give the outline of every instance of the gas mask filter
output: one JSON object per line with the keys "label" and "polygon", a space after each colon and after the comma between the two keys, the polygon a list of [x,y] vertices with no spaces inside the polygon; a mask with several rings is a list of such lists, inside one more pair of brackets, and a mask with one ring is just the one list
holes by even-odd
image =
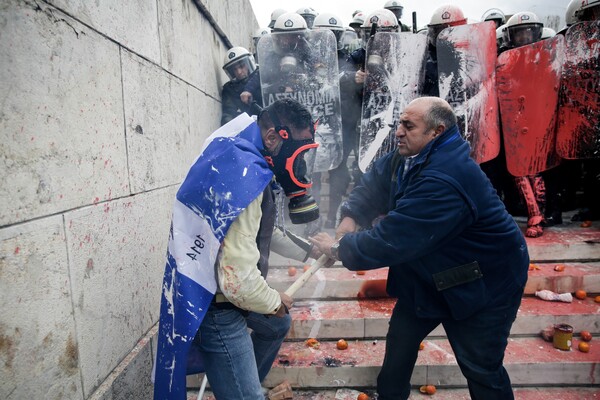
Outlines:
{"label": "gas mask filter", "polygon": [[308,190],[312,185],[308,166],[313,161],[318,145],[314,140],[314,128],[311,124],[311,139],[296,140],[292,138],[291,130],[286,126],[282,125],[274,112],[269,112],[269,108],[265,108],[262,112],[268,112],[271,120],[274,124],[276,132],[282,137],[283,142],[277,155],[272,155],[265,150],[264,155],[278,182],[281,186],[289,200],[288,207],[290,220],[294,224],[303,224],[316,220],[319,216],[319,208],[314,199]]}

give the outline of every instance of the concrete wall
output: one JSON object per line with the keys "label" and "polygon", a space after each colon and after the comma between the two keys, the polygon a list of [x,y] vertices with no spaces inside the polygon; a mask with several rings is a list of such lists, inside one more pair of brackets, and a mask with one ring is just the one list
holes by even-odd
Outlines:
{"label": "concrete wall", "polygon": [[220,89],[226,78],[220,67],[227,47],[199,8],[205,8],[234,45],[250,46],[250,35],[258,26],[248,0],[136,0],[132,1],[110,0],[2,0],[0,8],[0,399],[86,399],[151,398],[150,373],[154,354],[152,349],[159,313],[160,290],[172,200],[178,186],[205,138],[218,126],[220,115]]}

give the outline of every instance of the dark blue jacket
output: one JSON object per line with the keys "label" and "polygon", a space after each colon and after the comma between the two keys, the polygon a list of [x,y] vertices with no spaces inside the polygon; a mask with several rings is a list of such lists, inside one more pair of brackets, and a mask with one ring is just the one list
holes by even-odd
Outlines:
{"label": "dark blue jacket", "polygon": [[354,271],[389,266],[387,289],[389,295],[398,298],[399,306],[415,312],[419,317],[464,319],[488,305],[500,304],[523,288],[526,283],[529,259],[526,243],[520,230],[505,208],[489,181],[478,165],[469,157],[470,149],[455,125],[428,144],[413,160],[413,164],[403,178],[404,160],[395,150],[378,160],[351,194],[348,203],[342,208],[342,216],[351,216],[362,226],[370,226],[370,222],[379,215],[386,214],[372,229],[346,235],[340,240],[339,254],[344,266]]}

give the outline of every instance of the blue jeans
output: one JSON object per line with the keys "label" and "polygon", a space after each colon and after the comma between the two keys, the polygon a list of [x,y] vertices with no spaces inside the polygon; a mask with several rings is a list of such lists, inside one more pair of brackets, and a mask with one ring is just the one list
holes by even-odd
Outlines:
{"label": "blue jeans", "polygon": [[[264,315],[251,312],[245,313],[237,309],[218,309],[215,305],[211,305],[199,329],[200,341],[200,350],[205,363],[206,373],[211,388],[217,400],[236,400],[257,399],[264,400],[264,396],[261,383],[268,373],[284,339],[291,325],[291,317],[287,314],[282,318]],[[252,330],[251,334],[248,329]]]}
{"label": "blue jeans", "polygon": [[509,377],[503,365],[503,360],[509,334],[521,301],[523,289],[505,299],[503,304],[485,308],[479,312],[463,320],[443,319],[425,319],[417,317],[414,313],[399,308],[397,303],[393,311],[387,336],[386,349],[383,366],[377,380],[378,400],[389,400],[408,399],[410,392],[410,380],[417,358],[419,345],[426,336],[441,323],[445,330],[461,371],[467,380],[470,395],[473,400],[509,400],[514,398]]}

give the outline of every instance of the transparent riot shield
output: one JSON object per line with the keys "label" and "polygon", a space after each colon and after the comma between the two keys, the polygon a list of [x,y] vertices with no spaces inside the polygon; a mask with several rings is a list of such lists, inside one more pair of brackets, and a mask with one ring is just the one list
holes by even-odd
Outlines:
{"label": "transparent riot shield", "polygon": [[499,154],[500,146],[500,135],[498,123],[498,106],[497,102],[495,69],[496,59],[496,47],[495,24],[491,21],[479,23],[446,28],[439,35],[437,39],[437,51],[440,98],[445,99],[453,108],[458,118],[459,127],[463,136],[471,145],[471,156],[478,164],[493,159]]}
{"label": "transparent riot shield", "polygon": [[319,146],[315,154],[314,160],[307,160],[307,164],[312,167],[311,172],[320,172],[334,169],[340,164],[342,156],[342,133],[337,55],[337,46],[335,35],[329,30],[306,31],[297,32],[286,32],[272,33],[261,38],[258,45],[258,53],[261,61],[260,72],[261,88],[264,105],[268,106],[277,100],[287,97],[293,98],[308,108],[317,124],[315,136]]}
{"label": "transparent riot shield", "polygon": [[581,23],[571,26],[566,33],[565,59],[563,64],[561,89],[559,99],[559,105],[557,131],[557,152],[562,158],[571,159],[600,158],[600,21]]}
{"label": "transparent riot shield", "polygon": [[358,166],[364,173],[374,160],[396,148],[395,143],[395,134],[400,113],[412,100],[420,96],[423,84],[427,39],[425,35],[414,35],[410,33],[396,33],[380,32],[370,39],[367,46],[365,69],[367,73],[364,86],[361,123],[359,161]]}
{"label": "transparent riot shield", "polygon": [[506,51],[498,57],[496,72],[497,87],[506,157],[508,171],[514,176],[534,175],[558,165],[560,160],[555,150],[556,114],[558,103],[558,91],[564,55],[564,36],[558,35],[550,39]]}

